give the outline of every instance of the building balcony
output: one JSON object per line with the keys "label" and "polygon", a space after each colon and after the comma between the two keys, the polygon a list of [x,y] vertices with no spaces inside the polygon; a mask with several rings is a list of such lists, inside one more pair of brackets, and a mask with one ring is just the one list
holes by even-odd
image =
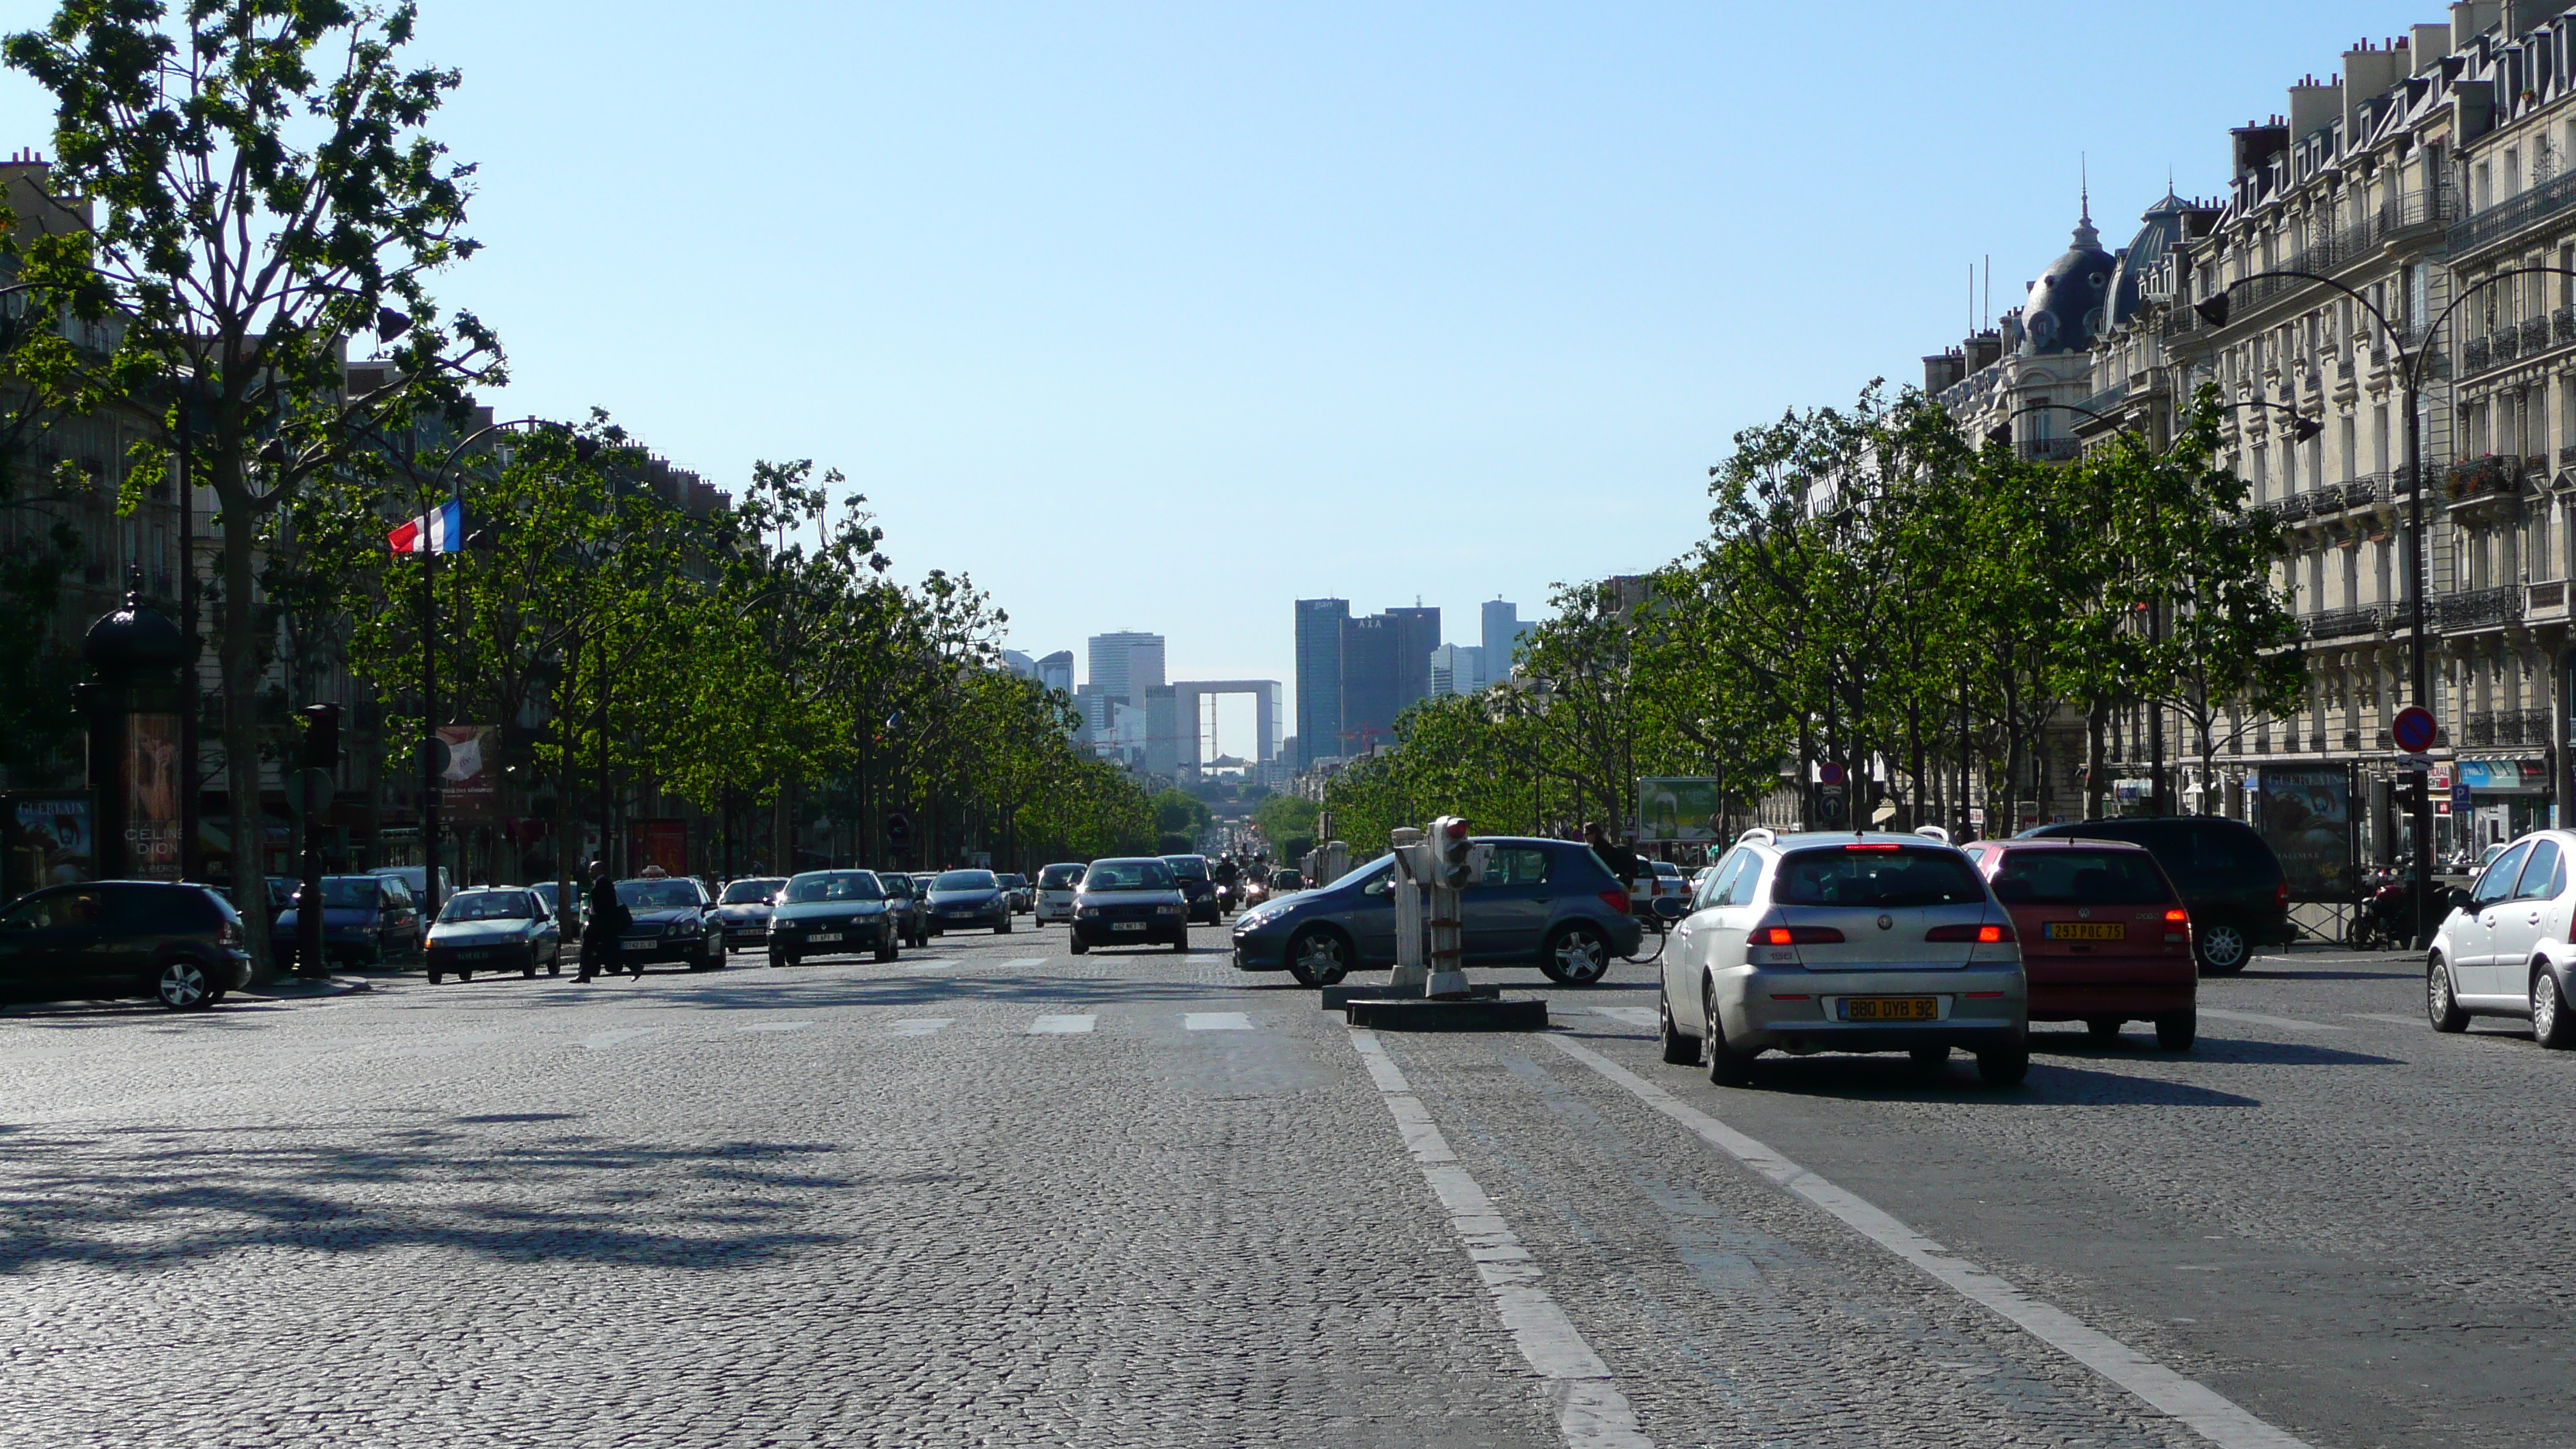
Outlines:
{"label": "building balcony", "polygon": [[2472,374],[2483,371],[2490,365],[2491,344],[2489,339],[2477,338],[2467,342],[2461,347],[2463,371]]}
{"label": "building balcony", "polygon": [[2518,330],[2508,323],[2490,333],[2487,339],[2489,354],[2492,362],[2499,365],[2517,358],[2521,351]]}
{"label": "building balcony", "polygon": [[2026,461],[2049,462],[2065,462],[2081,457],[2083,443],[2077,438],[2042,438],[2025,440],[2018,445],[2019,454]]}
{"label": "building balcony", "polygon": [[2387,626],[2386,617],[2380,608],[2371,607],[2323,611],[2301,617],[2299,621],[2302,636],[2311,640],[2322,641],[2385,633]]}
{"label": "building balcony", "polygon": [[2550,712],[2545,709],[2524,709],[2496,714],[2496,745],[2546,746],[2549,742],[2551,722]]}
{"label": "building balcony", "polygon": [[2495,715],[2491,712],[2471,712],[2464,718],[2466,742],[2470,747],[2492,747],[2495,743]]}
{"label": "building balcony", "polygon": [[2525,603],[2523,586],[2507,586],[2454,593],[2433,602],[2439,628],[2446,632],[2461,632],[2498,627],[2520,620]]}
{"label": "building balcony", "polygon": [[2530,318],[2520,324],[2520,350],[2527,355],[2535,355],[2546,350],[2551,344],[2551,330],[2549,320],[2545,318]]}
{"label": "building balcony", "polygon": [[2569,172],[2536,185],[2501,204],[2486,209],[2456,222],[2448,228],[2448,245],[2455,258],[2507,240],[2542,221],[2576,205],[2576,172]]}
{"label": "building balcony", "polygon": [[2563,580],[2527,583],[2524,619],[2529,623],[2563,621],[2568,618],[2568,583]]}

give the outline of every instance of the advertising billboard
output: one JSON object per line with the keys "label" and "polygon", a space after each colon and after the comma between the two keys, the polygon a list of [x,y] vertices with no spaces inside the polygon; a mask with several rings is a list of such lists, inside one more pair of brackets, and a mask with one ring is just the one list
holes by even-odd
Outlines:
{"label": "advertising billboard", "polygon": [[657,866],[670,875],[689,874],[689,834],[687,821],[680,819],[649,819],[632,822],[629,860],[626,865],[628,875],[639,875],[648,867]]}
{"label": "advertising billboard", "polygon": [[19,793],[6,797],[7,869],[5,891],[14,895],[46,886],[83,881],[96,878],[93,802],[87,793]]}
{"label": "advertising billboard", "polygon": [[125,830],[129,868],[137,879],[177,881],[181,873],[181,797],[180,776],[181,720],[177,714],[139,713],[128,717]]}
{"label": "advertising billboard", "polygon": [[1639,840],[1650,842],[1705,843],[1722,840],[1724,827],[1724,793],[1718,780],[1703,778],[1643,778],[1638,781]]}
{"label": "advertising billboard", "polygon": [[2293,898],[2316,901],[2356,899],[2358,890],[2356,841],[2349,766],[2265,767],[2257,779],[2255,827],[2279,860]]}
{"label": "advertising billboard", "polygon": [[490,822],[498,818],[500,767],[498,730],[492,726],[452,725],[438,727],[438,737],[445,746],[447,763],[441,778],[441,802],[449,820],[457,822]]}

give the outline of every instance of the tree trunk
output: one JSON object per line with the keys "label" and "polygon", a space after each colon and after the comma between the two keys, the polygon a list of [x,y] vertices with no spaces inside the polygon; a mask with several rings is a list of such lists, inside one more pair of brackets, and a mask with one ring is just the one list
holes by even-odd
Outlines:
{"label": "tree trunk", "polygon": [[2088,747],[2086,819],[2104,819],[2104,804],[2108,788],[2105,737],[2107,706],[2097,700],[2087,711]]}
{"label": "tree trunk", "polygon": [[265,883],[265,825],[261,794],[262,771],[259,743],[259,641],[256,630],[255,566],[256,518],[234,469],[218,462],[216,481],[222,506],[222,562],[225,590],[217,650],[223,689],[223,731],[232,843],[232,882],[241,913],[256,983],[272,983],[276,972]]}

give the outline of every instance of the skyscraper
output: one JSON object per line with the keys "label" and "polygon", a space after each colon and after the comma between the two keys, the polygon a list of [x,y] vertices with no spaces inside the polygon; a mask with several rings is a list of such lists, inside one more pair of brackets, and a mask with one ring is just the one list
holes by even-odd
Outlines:
{"label": "skyscraper", "polygon": [[1037,661],[1037,677],[1043,688],[1073,694],[1075,687],[1075,657],[1070,650],[1058,650]]}
{"label": "skyscraper", "polygon": [[1350,621],[1348,600],[1335,598],[1298,600],[1295,604],[1296,757],[1290,763],[1301,772],[1316,761],[1341,755],[1343,632]]}
{"label": "skyscraper", "polygon": [[1485,602],[1481,607],[1481,640],[1484,671],[1488,681],[1498,681],[1516,673],[1516,648],[1534,625],[1518,621],[1516,604],[1498,599]]}
{"label": "skyscraper", "polygon": [[1341,711],[1342,748],[1337,753],[1353,756],[1394,742],[1394,719],[1407,707],[1429,696],[1431,655],[1440,645],[1440,616],[1438,608],[1395,608],[1367,618],[1348,620],[1342,632]]}
{"label": "skyscraper", "polygon": [[1088,642],[1090,665],[1089,682],[1099,694],[1142,708],[1148,689],[1165,684],[1165,637],[1143,632],[1120,632],[1093,636]]}

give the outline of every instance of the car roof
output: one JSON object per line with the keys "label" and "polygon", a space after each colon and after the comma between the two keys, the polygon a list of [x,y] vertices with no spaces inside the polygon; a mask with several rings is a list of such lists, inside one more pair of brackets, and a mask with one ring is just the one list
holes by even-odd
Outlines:
{"label": "car roof", "polygon": [[1779,851],[1856,844],[1901,845],[1937,849],[1959,849],[1955,845],[1932,837],[1908,832],[1866,831],[1810,831],[1778,834],[1770,841],[1738,842],[1769,846]]}
{"label": "car roof", "polygon": [[2051,836],[2047,837],[2019,837],[1997,840],[1980,840],[1970,842],[1961,849],[1991,847],[2015,851],[2081,848],[2146,852],[2146,846],[2134,841],[2078,836]]}

